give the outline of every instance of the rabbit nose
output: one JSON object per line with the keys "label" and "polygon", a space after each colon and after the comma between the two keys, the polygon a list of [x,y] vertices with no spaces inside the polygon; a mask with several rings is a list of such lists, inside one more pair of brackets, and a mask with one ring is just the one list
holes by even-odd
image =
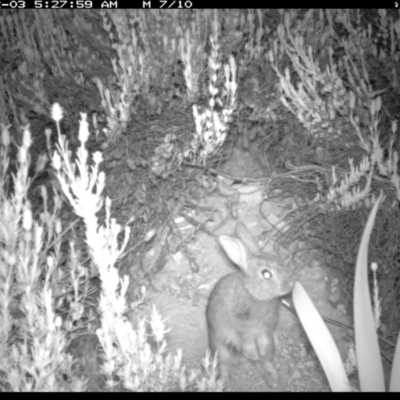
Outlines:
{"label": "rabbit nose", "polygon": [[292,281],[287,281],[282,283],[282,287],[281,288],[285,295],[291,292],[293,288],[294,284]]}

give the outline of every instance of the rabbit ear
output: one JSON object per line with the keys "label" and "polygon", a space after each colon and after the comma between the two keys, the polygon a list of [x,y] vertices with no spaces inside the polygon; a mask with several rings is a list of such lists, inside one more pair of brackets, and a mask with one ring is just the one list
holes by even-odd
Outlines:
{"label": "rabbit ear", "polygon": [[238,222],[235,227],[235,232],[238,237],[247,247],[251,254],[256,254],[260,253],[260,250],[255,240],[252,236],[248,229],[243,223],[239,222]]}
{"label": "rabbit ear", "polygon": [[221,245],[232,262],[239,266],[242,270],[247,271],[248,267],[247,259],[248,259],[245,247],[242,242],[238,239],[230,236],[223,235],[219,237],[219,241]]}

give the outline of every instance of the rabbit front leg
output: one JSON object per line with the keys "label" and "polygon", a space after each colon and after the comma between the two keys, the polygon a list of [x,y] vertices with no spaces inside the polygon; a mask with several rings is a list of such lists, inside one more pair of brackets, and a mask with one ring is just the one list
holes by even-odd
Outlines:
{"label": "rabbit front leg", "polygon": [[241,350],[244,356],[250,360],[257,361],[261,357],[272,358],[274,351],[274,345],[273,336],[268,332],[260,332],[249,330],[243,337],[242,341]]}
{"label": "rabbit front leg", "polygon": [[277,389],[280,385],[280,377],[278,372],[274,366],[271,362],[269,358],[265,357],[261,357],[260,359],[254,362],[254,363],[258,370],[260,374],[268,385],[270,387],[274,389]]}
{"label": "rabbit front leg", "polygon": [[270,387],[276,389],[280,384],[280,379],[279,374],[271,362],[274,352],[274,342],[273,335],[268,332],[257,333],[250,331],[243,337],[242,350],[243,355],[252,363],[256,366],[260,374],[268,385]]}
{"label": "rabbit front leg", "polygon": [[280,377],[278,372],[271,362],[273,358],[274,352],[274,335],[265,333],[258,336],[256,340],[260,356],[259,359],[254,362],[261,375],[268,385],[272,388],[276,388],[280,386]]}
{"label": "rabbit front leg", "polygon": [[274,389],[278,388],[280,385],[280,377],[278,372],[271,362],[273,357],[274,347],[273,339],[270,339],[268,335],[264,334],[246,341],[242,345],[242,353],[250,362],[256,366],[260,374],[268,385],[270,387]]}
{"label": "rabbit front leg", "polygon": [[259,352],[255,341],[254,338],[249,338],[242,343],[242,353],[245,357],[251,361],[255,361],[259,359]]}

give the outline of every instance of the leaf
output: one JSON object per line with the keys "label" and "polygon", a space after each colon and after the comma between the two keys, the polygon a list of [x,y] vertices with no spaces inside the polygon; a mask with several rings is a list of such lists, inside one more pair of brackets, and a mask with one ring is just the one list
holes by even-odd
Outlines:
{"label": "leaf", "polygon": [[327,378],[332,391],[346,392],[351,391],[351,389],[344,367],[339,351],[328,329],[304,288],[299,282],[296,282],[292,293],[294,305],[301,323],[319,359]]}
{"label": "leaf", "polygon": [[354,312],[355,336],[357,363],[361,389],[363,391],[385,391],[383,370],[375,324],[372,310],[370,290],[368,284],[368,249],[369,241],[375,218],[382,197],[381,193],[371,212],[366,225],[361,242],[357,259],[354,289]]}

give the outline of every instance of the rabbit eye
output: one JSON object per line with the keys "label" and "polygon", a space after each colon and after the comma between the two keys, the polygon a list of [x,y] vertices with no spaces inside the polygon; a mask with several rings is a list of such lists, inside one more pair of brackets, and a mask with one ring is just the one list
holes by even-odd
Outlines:
{"label": "rabbit eye", "polygon": [[261,274],[263,278],[263,279],[268,280],[271,278],[272,278],[272,272],[268,269],[263,269],[261,272]]}

